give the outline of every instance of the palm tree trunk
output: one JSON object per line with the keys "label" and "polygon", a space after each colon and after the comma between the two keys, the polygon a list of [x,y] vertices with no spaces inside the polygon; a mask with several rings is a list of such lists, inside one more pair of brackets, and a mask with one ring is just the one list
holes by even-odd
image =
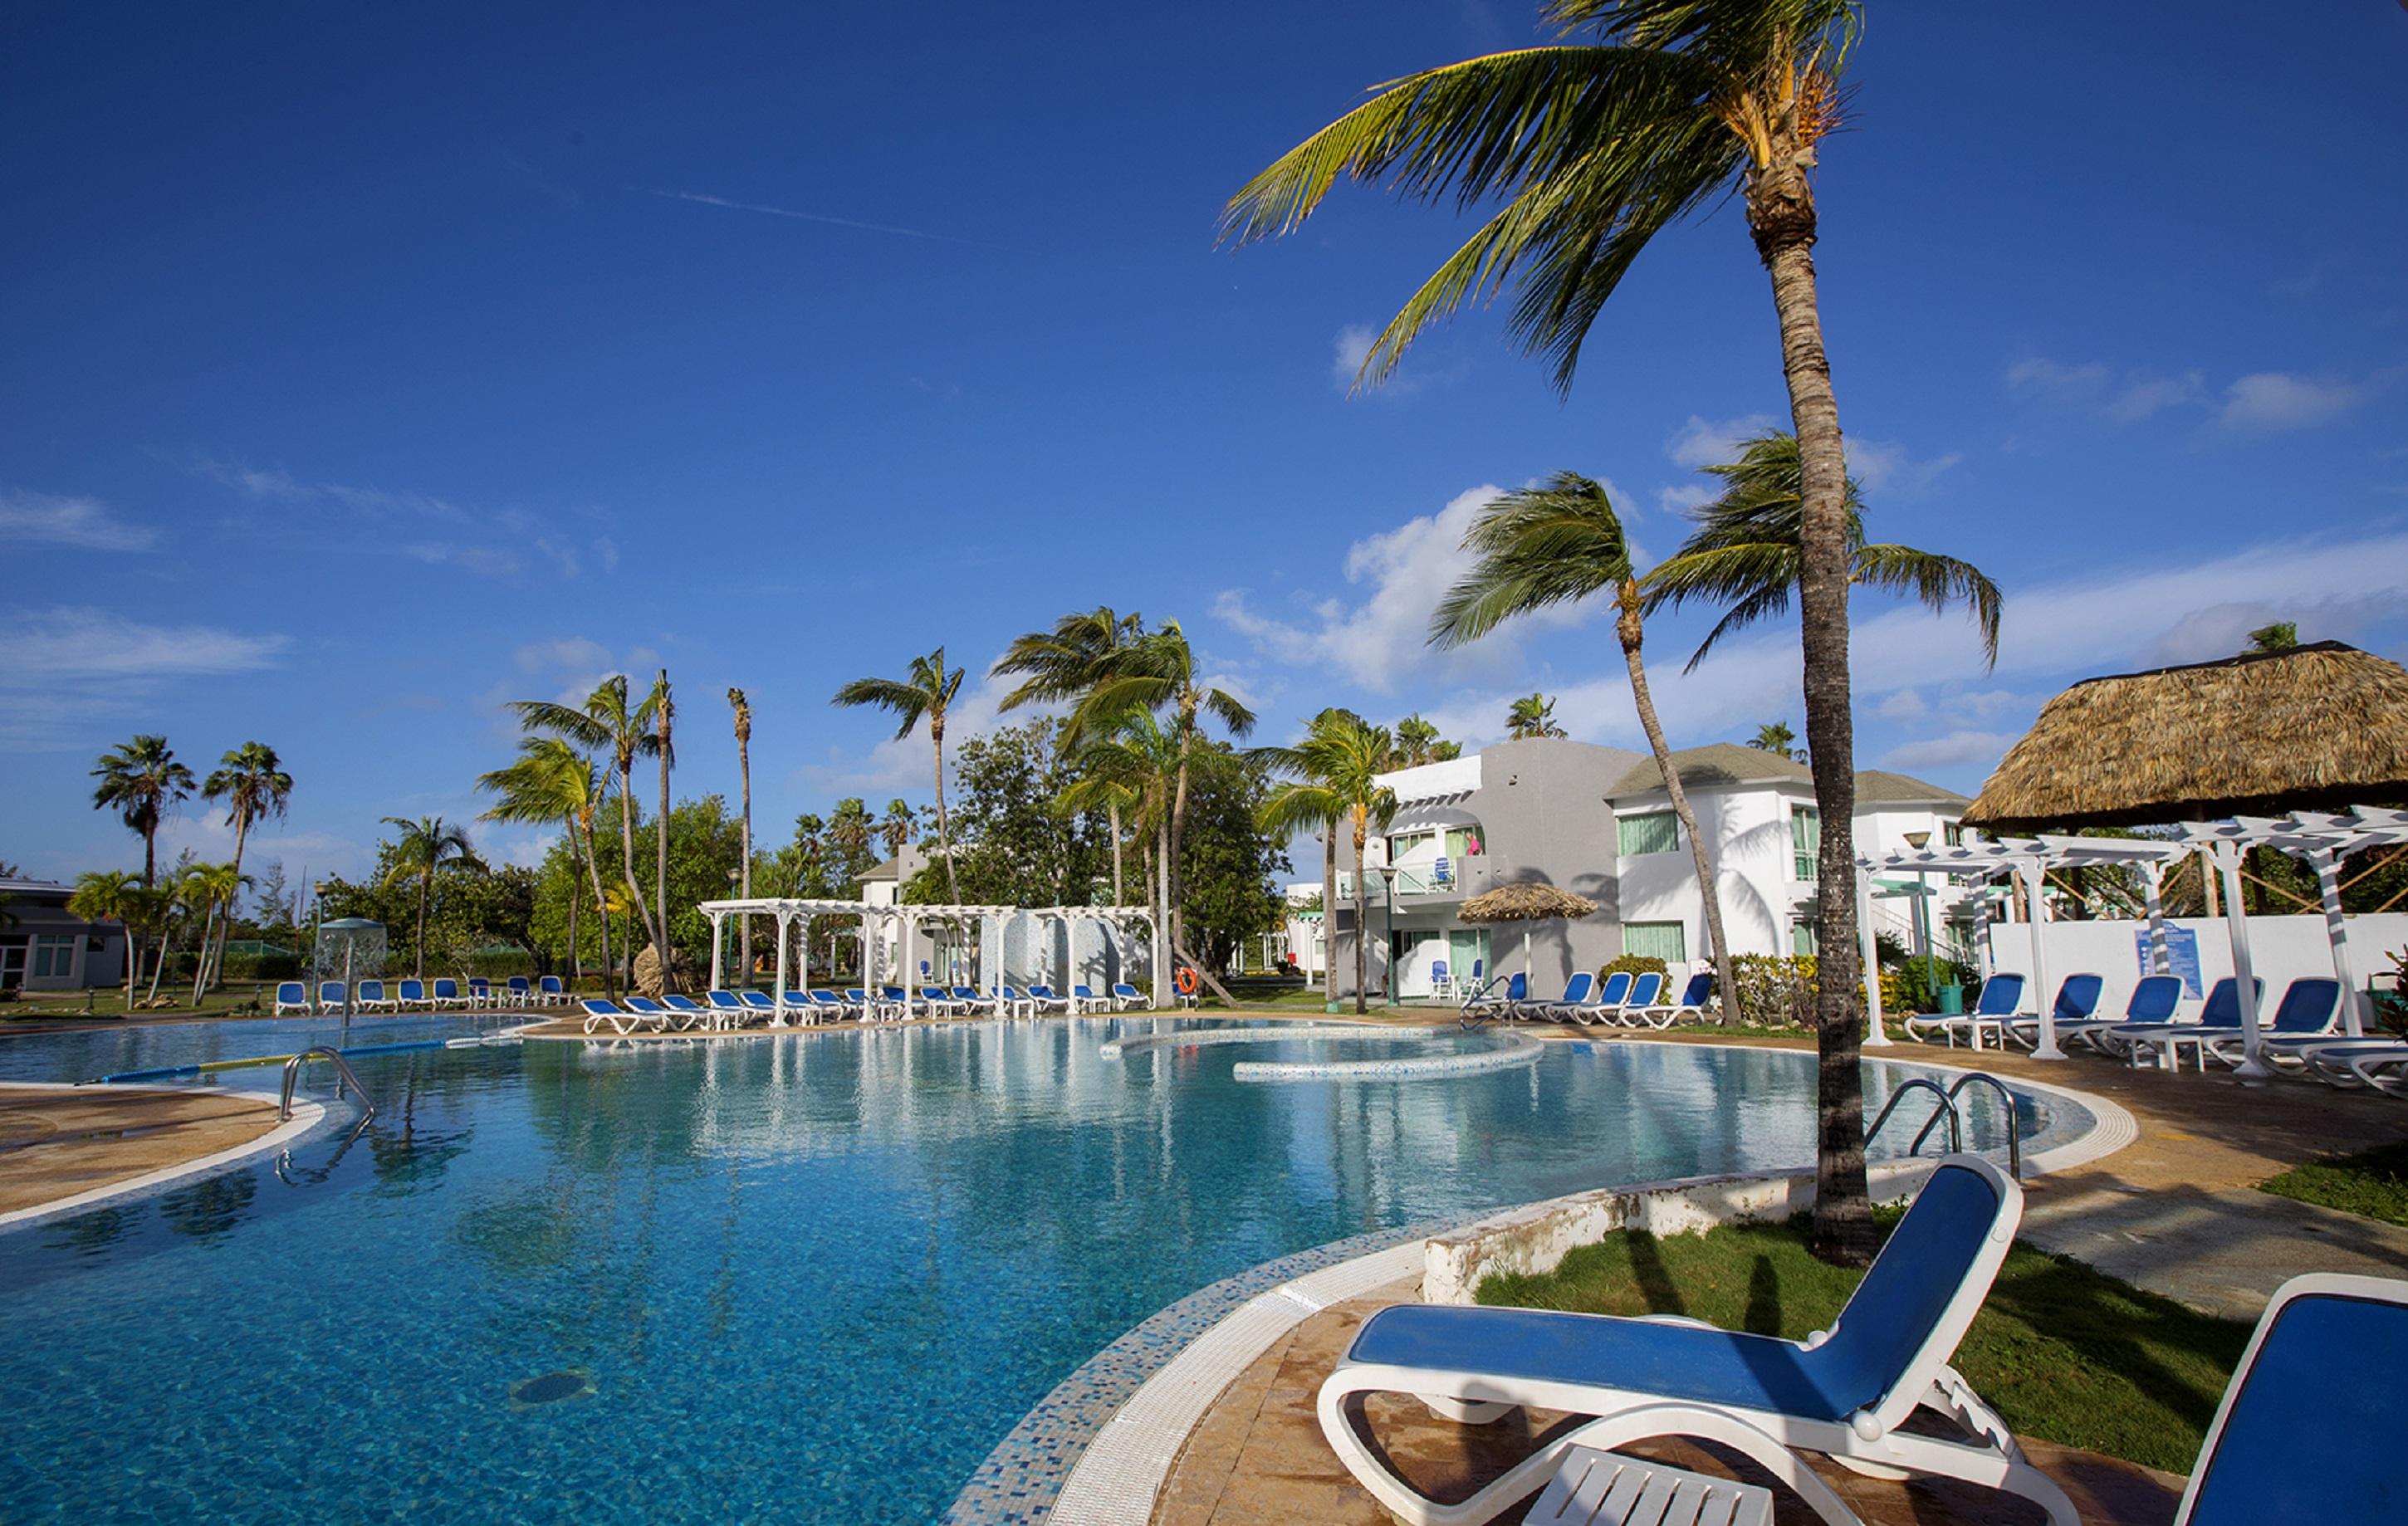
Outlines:
{"label": "palm tree trunk", "polygon": [[[226,945],[229,941],[234,904],[230,901],[219,924],[215,955],[208,963],[209,986],[222,984],[222,973]],[[247,806],[238,805],[235,814],[236,839],[233,865],[236,897],[240,895],[241,869],[245,853],[250,812]]]}
{"label": "palm tree trunk", "polygon": [[[943,858],[949,894],[953,905],[961,904],[954,863],[950,849],[948,814],[945,800],[942,746],[943,727],[941,721],[932,719],[930,728],[935,756],[935,793],[940,854]],[[901,894],[898,880],[898,900]]]}
{"label": "palm tree trunk", "polygon": [[1337,895],[1337,824],[1333,820],[1324,827],[1325,868],[1323,889],[1323,923],[1324,994],[1326,1003],[1335,1003],[1335,976],[1336,964],[1335,917]]}
{"label": "palm tree trunk", "polygon": [[[739,735],[739,767],[741,800],[741,837],[740,891],[742,898],[751,900],[752,858],[749,763],[749,743]],[[744,975],[740,984],[749,988],[752,969],[752,942],[749,914],[739,914],[739,963]],[[808,986],[808,952],[806,948],[804,983]]]}
{"label": "palm tree trunk", "polygon": [[1171,904],[1167,909],[1171,920],[1172,946],[1183,947],[1183,880],[1180,861],[1188,806],[1189,788],[1189,750],[1192,738],[1192,726],[1182,727],[1173,806],[1170,815],[1167,864],[1168,894]]}
{"label": "palm tree trunk", "polygon": [[[668,935],[669,909],[666,890],[666,877],[670,812],[671,726],[668,709],[665,699],[657,732],[659,743],[659,813],[656,822],[656,878],[652,932],[662,991],[674,992],[681,989],[674,977],[673,960]],[[661,674],[666,691],[666,671]]]}
{"label": "palm tree trunk", "polygon": [[213,899],[206,908],[203,932],[196,956],[196,965],[193,1002],[195,1008],[200,1005],[208,976],[209,951],[216,924],[217,906]]}
{"label": "palm tree trunk", "polygon": [[1124,890],[1122,820],[1117,800],[1108,803],[1108,820],[1111,845],[1113,882],[1113,906],[1124,905]]}
{"label": "palm tree trunk", "polygon": [[153,963],[152,974],[146,998],[146,1004],[156,1004],[165,961],[172,946],[172,936],[163,931]]}
{"label": "palm tree trunk", "polygon": [[610,954],[609,920],[606,893],[599,877],[598,849],[594,839],[590,823],[580,820],[580,827],[583,834],[585,848],[584,858],[596,901],[600,955],[605,976],[606,997],[615,1001],[617,993]]}
{"label": "palm tree trunk", "polygon": [[155,810],[144,829],[145,844],[145,863],[143,884],[146,890],[155,888],[155,834],[157,828]]}
{"label": "palm tree trunk", "polygon": [[[640,917],[647,934],[657,947],[660,941],[653,925],[652,911],[634,869],[632,852],[633,820],[631,795],[632,786],[632,758],[622,765],[622,788],[620,794],[623,821],[622,847],[623,869],[633,904],[632,914]],[[636,951],[630,948],[632,980],[632,960]],[[632,922],[627,934],[632,942]]]}
{"label": "palm tree trunk", "polygon": [[127,930],[128,960],[125,986],[125,1010],[130,1013],[134,1010],[142,954],[142,941],[129,925]]}
{"label": "palm tree trunk", "polygon": [[1874,1250],[1865,1168],[1858,935],[1855,890],[1853,747],[1849,659],[1848,574],[1843,506],[1845,480],[1844,449],[1820,322],[1812,247],[1816,231],[1813,194],[1793,126],[1781,135],[1773,163],[1750,183],[1747,197],[1751,230],[1771,281],[1802,478],[1799,598],[1805,726],[1821,832],[1817,884],[1816,1016],[1818,1060],[1817,1186],[1812,1243],[1818,1258],[1840,1264],[1868,1265]]}
{"label": "palm tree trunk", "polygon": [[1365,880],[1365,858],[1368,831],[1368,814],[1360,805],[1354,806],[1353,839],[1354,872],[1354,1001],[1357,1015],[1368,1015],[1367,982],[1367,961],[1368,891]]}
{"label": "palm tree trunk", "polygon": [[1642,662],[1643,628],[1635,583],[1626,579],[1617,592],[1617,633],[1625,656],[1636,708],[1681,826],[1688,837],[1702,901],[1703,916],[1722,1003],[1724,1026],[1736,1028],[1741,1021],[1737,990],[1725,932],[1713,866],[1656,711]]}
{"label": "palm tree trunk", "polygon": [[432,876],[430,872],[422,875],[417,905],[414,959],[414,977],[423,980],[424,977],[425,937],[426,912]]}

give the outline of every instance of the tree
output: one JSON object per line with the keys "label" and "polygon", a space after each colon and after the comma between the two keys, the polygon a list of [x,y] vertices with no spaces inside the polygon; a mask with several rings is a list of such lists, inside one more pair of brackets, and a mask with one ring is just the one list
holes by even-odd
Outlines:
{"label": "tree", "polygon": [[[1267,831],[1290,836],[1310,831],[1322,838],[1324,869],[1321,894],[1325,934],[1324,1001],[1335,1002],[1336,956],[1333,909],[1337,902],[1337,834],[1346,813],[1336,791],[1322,779],[1310,776],[1312,762],[1298,748],[1265,749],[1258,754],[1268,770],[1304,776],[1274,786],[1265,796],[1257,821]],[[1335,706],[1323,710],[1309,728],[1308,737],[1358,718]]]}
{"label": "tree", "polygon": [[[739,688],[730,687],[726,693],[733,714],[733,726],[738,752],[740,787],[740,814],[742,851],[739,868],[739,891],[741,899],[751,900],[753,854],[752,836],[752,807],[749,763],[749,749],[752,715],[746,693]],[[749,986],[752,966],[750,912],[738,915],[740,968]]]}
{"label": "tree", "polygon": [[[1723,636],[1786,610],[1802,575],[1802,469],[1797,440],[1788,434],[1770,430],[1743,441],[1738,462],[1702,468],[1723,481],[1717,497],[1689,511],[1697,529],[1643,581],[1648,613],[1700,601],[1727,611],[1689,660],[1685,671],[1693,671]],[[1995,665],[2003,597],[1996,584],[1971,563],[1900,545],[1866,543],[1859,483],[1851,478],[1845,484],[1843,537],[1850,582],[1914,597],[1937,613],[1962,601],[1975,617],[1988,663]]]}
{"label": "tree", "polygon": [[127,871],[91,871],[80,875],[65,908],[74,916],[89,922],[118,921],[126,928],[128,938],[125,992],[126,1010],[132,1011],[136,978],[141,954],[133,914],[136,897],[144,888],[137,877]]}
{"label": "tree", "polygon": [[1453,760],[1460,756],[1460,744],[1443,739],[1437,726],[1416,713],[1405,717],[1394,729],[1397,749],[1392,766],[1403,768]]}
{"label": "tree", "polygon": [[[1266,749],[1257,755],[1269,765],[1298,776],[1298,780],[1269,794],[1256,819],[1268,831],[1316,821],[1344,826],[1352,834],[1354,873],[1354,995],[1357,1014],[1368,1013],[1366,850],[1370,831],[1384,827],[1398,807],[1394,792],[1378,781],[1395,750],[1395,739],[1387,729],[1370,725],[1352,711],[1331,706],[1317,714],[1303,739],[1291,748]],[[1335,964],[1334,921],[1330,922],[1330,963]],[[1325,880],[1326,895],[1334,896],[1333,875]]]}
{"label": "tree", "polygon": [[298,894],[289,888],[281,860],[271,860],[259,878],[253,898],[254,919],[263,931],[272,928],[291,929],[298,925]]}
{"label": "tree", "polygon": [[[1124,617],[1109,606],[1062,616],[1051,631],[1027,632],[1011,642],[991,673],[1024,675],[1024,681],[1003,698],[998,709],[1006,712],[1033,702],[1076,705],[1089,696],[1109,676],[1111,660],[1145,635],[1142,616],[1134,610]],[[1111,822],[1114,905],[1123,903],[1122,801],[1108,798],[1104,803]],[[1082,720],[1075,708],[1072,720],[1062,727],[1057,743],[1064,752],[1076,752],[1085,739],[1082,730],[1107,730],[1109,718],[1087,714]]]}
{"label": "tree", "polygon": [[[654,729],[654,755],[658,763],[659,789],[659,815],[656,820],[656,869],[654,908],[651,917],[656,930],[655,944],[661,990],[672,992],[678,989],[674,945],[666,941],[671,914],[667,897],[670,811],[670,772],[674,763],[672,740],[674,707],[668,674],[662,668],[642,709],[650,714]],[[713,898],[722,892],[715,886],[709,892]]]}
{"label": "tree", "polygon": [[1409,300],[1368,351],[1358,378],[1376,385],[1423,328],[1517,277],[1521,290],[1510,324],[1528,349],[1553,357],[1555,386],[1568,392],[1590,326],[1641,251],[1660,231],[1736,193],[1772,293],[1791,414],[1803,463],[1799,610],[1807,737],[1825,845],[1818,895],[1818,1180],[1813,1241],[1818,1257],[1858,1265],[1870,1262],[1874,1240],[1865,1183],[1853,834],[1854,788],[1842,438],[1820,320],[1813,257],[1818,218],[1811,178],[1822,140],[1840,123],[1841,82],[1862,14],[1853,0],[1548,0],[1542,13],[1566,33],[1593,32],[1597,42],[1517,50],[1417,73],[1393,84],[1265,169],[1232,199],[1223,220],[1224,238],[1254,239],[1295,229],[1341,176],[1391,182],[1405,196],[1503,205]]}
{"label": "tree", "polygon": [[857,796],[839,799],[828,823],[828,836],[836,860],[832,872],[833,884],[843,893],[857,893],[860,884],[877,859],[872,848],[875,827],[863,800]]}
{"label": "tree", "polygon": [[939,854],[945,861],[950,904],[961,904],[953,862],[944,789],[943,741],[947,713],[963,682],[965,670],[947,667],[942,646],[926,656],[912,658],[907,679],[861,678],[843,686],[832,699],[836,705],[850,706],[867,706],[886,710],[900,718],[896,740],[906,738],[925,716],[935,757],[935,785]]}
{"label": "tree", "polygon": [[1750,748],[1772,753],[1784,759],[1794,761],[1796,757],[1795,734],[1785,720],[1760,724],[1756,736],[1747,743]]}
{"label": "tree", "polygon": [[1104,662],[1098,682],[1070,716],[1070,725],[1077,730],[1106,722],[1138,709],[1168,711],[1181,762],[1173,792],[1164,859],[1173,882],[1164,900],[1171,920],[1168,931],[1173,948],[1182,947],[1182,903],[1177,876],[1188,809],[1189,763],[1199,739],[1204,716],[1215,717],[1233,737],[1244,738],[1255,723],[1254,714],[1231,693],[1198,678],[1194,651],[1178,621],[1172,620],[1115,650]]}
{"label": "tree", "polygon": [[[563,827],[574,868],[582,869],[590,879],[600,925],[601,953],[607,995],[614,999],[617,994],[609,953],[608,916],[595,840],[595,825],[607,780],[598,777],[589,756],[558,736],[523,737],[516,763],[479,777],[478,788],[499,797],[482,820]],[[579,970],[576,905],[580,895],[572,877],[567,934],[572,971]]]}
{"label": "tree", "polygon": [[1183,890],[1182,920],[1192,940],[1191,949],[1206,971],[1237,966],[1247,942],[1283,926],[1286,907],[1277,881],[1290,870],[1283,835],[1263,828],[1258,813],[1269,787],[1263,763],[1219,741],[1206,741],[1191,755],[1191,830],[1186,834],[1179,878]]}
{"label": "tree", "polygon": [[1736,1027],[1741,1012],[1713,863],[1652,699],[1643,661],[1642,596],[1620,520],[1599,483],[1570,472],[1558,474],[1543,487],[1517,492],[1493,501],[1479,513],[1462,543],[1479,559],[1442,599],[1432,620],[1432,640],[1447,648],[1476,639],[1513,617],[1612,592],[1616,613],[1616,632],[1638,715],[1682,831],[1687,835],[1726,1023]]}
{"label": "tree", "polygon": [[1553,719],[1555,700],[1539,692],[1512,701],[1507,717],[1507,731],[1510,739],[1560,738],[1567,735],[1565,729]]}
{"label": "tree", "polygon": [[[253,822],[270,817],[284,818],[294,783],[274,749],[255,740],[222,754],[220,767],[208,775],[202,786],[203,797],[212,802],[224,801],[228,808],[227,821],[236,831],[232,870],[239,881],[249,830]],[[220,966],[232,920],[231,905],[218,935],[215,959]],[[204,945],[202,979],[210,985],[216,982],[209,949]],[[196,1003],[207,985],[196,986]]]}
{"label": "tree", "polygon": [[231,922],[233,910],[243,890],[251,883],[234,862],[215,864],[196,864],[180,876],[177,892],[191,911],[198,914],[202,920],[202,934],[195,961],[193,1002],[197,1008],[212,977],[211,951],[213,933],[222,948],[223,928]]}
{"label": "tree", "polygon": [[2272,621],[2248,633],[2249,647],[2245,649],[2248,654],[2276,653],[2296,649],[2299,644],[2296,622],[2287,620]]}
{"label": "tree", "polygon": [[178,803],[189,797],[196,782],[190,768],[177,761],[164,735],[136,734],[128,742],[102,754],[91,775],[101,781],[94,791],[94,809],[116,807],[128,829],[141,835],[146,845],[142,886],[148,890],[156,884],[155,838],[163,818]]}
{"label": "tree", "polygon": [[[1176,942],[1170,902],[1173,798],[1187,760],[1177,725],[1165,723],[1149,706],[1124,707],[1110,733],[1088,743],[1080,754],[1080,779],[1062,793],[1063,805],[1073,811],[1101,805],[1105,788],[1126,791],[1135,797],[1134,821],[1139,833],[1151,834],[1145,857],[1146,899],[1157,953],[1167,955]],[[1165,999],[1157,980],[1155,1000]],[[1156,977],[1166,965],[1157,959]]]}
{"label": "tree", "polygon": [[400,818],[385,818],[384,822],[400,830],[391,864],[384,877],[387,883],[416,881],[416,947],[414,950],[414,977],[424,978],[427,903],[437,873],[450,866],[482,874],[486,867],[476,852],[465,828],[437,816],[411,820]]}
{"label": "tree", "polygon": [[878,822],[877,831],[886,849],[888,856],[899,861],[902,849],[912,840],[915,822],[913,811],[908,801],[898,797],[891,800],[885,812]]}
{"label": "tree", "polygon": [[542,700],[513,702],[510,706],[527,732],[552,734],[588,751],[609,750],[619,782],[621,826],[619,844],[624,884],[653,943],[663,949],[665,965],[666,947],[636,877],[632,855],[635,809],[632,795],[632,767],[637,756],[651,756],[661,745],[660,737],[645,731],[653,721],[651,704],[633,706],[627,676],[614,673],[601,681],[580,708]]}
{"label": "tree", "polygon": [[[1060,753],[1054,723],[1039,720],[1002,728],[961,743],[953,757],[953,817],[962,838],[953,854],[962,892],[972,903],[1044,906],[1090,905],[1106,872],[1106,825],[1092,801],[1065,804],[1071,791],[1082,783],[1076,761]],[[933,864],[924,870],[914,894],[934,901],[945,891],[941,873]]]}

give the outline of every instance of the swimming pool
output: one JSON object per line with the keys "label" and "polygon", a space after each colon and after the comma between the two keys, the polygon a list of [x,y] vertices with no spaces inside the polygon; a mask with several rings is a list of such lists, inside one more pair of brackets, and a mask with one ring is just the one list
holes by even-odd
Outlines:
{"label": "swimming pool", "polygon": [[[1108,1038],[1157,1031],[1154,1019],[939,1025],[620,1047],[555,1043],[369,1057],[358,1066],[380,1115],[352,1147],[340,1107],[279,1173],[272,1160],[0,1235],[0,1387],[16,1397],[0,1459],[0,1514],[11,1520],[509,1519],[523,1521],[933,1520],[1002,1434],[1074,1366],[1131,1325],[1199,1286],[1304,1247],[1602,1185],[1802,1162],[1812,1156],[1811,1056],[1689,1046],[1560,1045],[1528,1066],[1400,1082],[1239,1082],[1238,1062],[1326,1057],[1311,1040],[1100,1053]],[[57,1036],[0,1044],[15,1079],[50,1055],[64,1079],[93,1061]]]}

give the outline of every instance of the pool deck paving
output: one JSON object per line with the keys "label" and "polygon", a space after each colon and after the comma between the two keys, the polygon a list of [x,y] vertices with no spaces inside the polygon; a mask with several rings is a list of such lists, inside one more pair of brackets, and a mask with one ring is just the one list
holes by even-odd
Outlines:
{"label": "pool deck paving", "polygon": [[19,1213],[255,1143],[278,1128],[275,1103],[252,1095],[208,1089],[148,1089],[0,1085],[0,1214]]}

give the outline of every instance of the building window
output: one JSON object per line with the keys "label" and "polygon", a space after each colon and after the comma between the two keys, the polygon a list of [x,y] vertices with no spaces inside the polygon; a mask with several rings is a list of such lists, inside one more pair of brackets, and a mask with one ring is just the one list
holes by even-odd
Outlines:
{"label": "building window", "polygon": [[1686,963],[1684,926],[1679,921],[1626,923],[1624,927],[1625,953],[1629,956],[1649,956],[1664,960],[1669,966],[1676,967]]}
{"label": "building window", "polygon": [[1793,954],[1802,957],[1813,957],[1819,953],[1818,928],[1812,919],[1799,919],[1791,922],[1792,945]]}
{"label": "building window", "polygon": [[1819,850],[1820,841],[1819,814],[1815,806],[1792,806],[1791,821],[1795,878],[1799,881],[1815,881],[1819,876]]}
{"label": "building window", "polygon": [[40,934],[33,939],[30,975],[35,977],[52,978],[65,978],[72,975],[74,934]]}
{"label": "building window", "polygon": [[1625,856],[1677,852],[1679,849],[1677,817],[1670,811],[1621,816],[1617,822],[1620,853]]}
{"label": "building window", "polygon": [[1942,824],[1942,838],[1944,846],[1953,847],[1963,846],[1963,829],[1960,822],[1945,820]]}

